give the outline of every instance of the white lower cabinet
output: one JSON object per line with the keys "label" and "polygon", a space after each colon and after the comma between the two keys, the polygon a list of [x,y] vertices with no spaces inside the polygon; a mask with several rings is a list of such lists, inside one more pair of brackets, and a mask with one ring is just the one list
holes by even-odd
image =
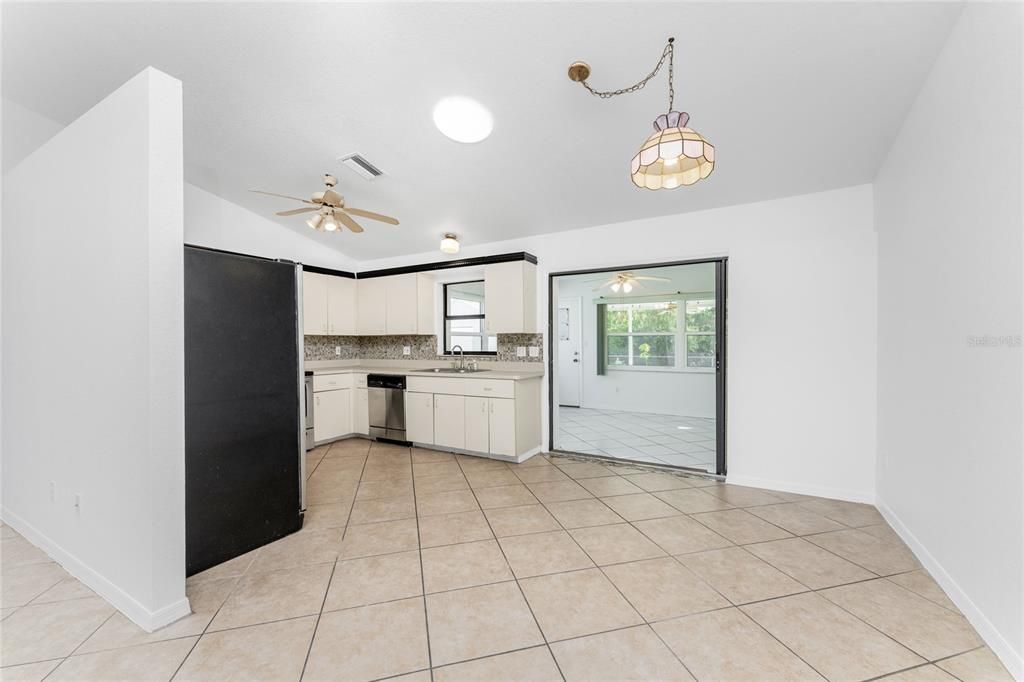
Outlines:
{"label": "white lower cabinet", "polygon": [[488,398],[488,417],[487,421],[489,435],[487,452],[497,455],[512,456],[516,455],[516,416],[515,401],[511,399]]}
{"label": "white lower cabinet", "polygon": [[336,438],[352,433],[352,389],[346,388],[342,389],[320,391],[314,393],[314,440],[319,442]]}
{"label": "white lower cabinet", "polygon": [[516,424],[515,401],[511,399],[472,397],[465,397],[465,450],[513,457],[516,453]]}
{"label": "white lower cabinet", "polygon": [[[409,389],[405,393],[405,415],[408,440],[418,444],[514,459],[540,448],[540,379],[520,380],[418,377],[413,375],[408,382]],[[314,438],[318,444],[354,435],[369,436],[369,407],[366,374],[333,373],[314,374]]]}
{"label": "white lower cabinet", "polygon": [[352,409],[353,421],[352,428],[354,433],[368,435],[369,431],[368,396],[368,389],[364,388],[355,388],[353,391],[354,397]]}
{"label": "white lower cabinet", "polygon": [[465,397],[465,449],[480,452],[489,452],[489,399],[480,397]]}
{"label": "white lower cabinet", "polygon": [[434,444],[445,447],[461,449],[466,449],[466,428],[465,409],[466,397],[455,395],[440,395],[434,394]]}
{"label": "white lower cabinet", "polygon": [[434,444],[434,395],[430,393],[406,392],[405,398],[406,406],[406,420],[407,438],[412,442],[424,444]]}

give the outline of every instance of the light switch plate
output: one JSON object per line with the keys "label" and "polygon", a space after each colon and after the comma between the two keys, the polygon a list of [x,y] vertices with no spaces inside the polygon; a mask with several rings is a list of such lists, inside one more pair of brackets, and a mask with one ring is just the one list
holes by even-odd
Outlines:
{"label": "light switch plate", "polygon": [[539,357],[540,353],[540,348],[537,346],[529,346],[529,357]]}
{"label": "light switch plate", "polygon": [[405,356],[411,355],[411,347],[409,346],[403,346],[403,355],[407,355]]}
{"label": "light switch plate", "polygon": [[522,346],[517,346],[516,349],[516,356],[519,357],[526,357],[527,351],[526,347]]}

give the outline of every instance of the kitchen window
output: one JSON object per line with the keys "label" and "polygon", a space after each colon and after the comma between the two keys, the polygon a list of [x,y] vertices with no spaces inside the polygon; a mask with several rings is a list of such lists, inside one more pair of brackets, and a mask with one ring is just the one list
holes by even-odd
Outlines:
{"label": "kitchen window", "polygon": [[495,355],[497,350],[497,337],[486,333],[485,321],[486,309],[484,289],[484,282],[480,280],[445,284],[443,289],[444,297],[444,352],[451,355],[453,346],[459,345],[465,354],[488,355]]}
{"label": "kitchen window", "polygon": [[604,312],[604,324],[606,363],[607,369],[624,369],[679,371],[712,371],[715,366],[715,302],[713,296],[672,300],[606,304],[600,307]]}

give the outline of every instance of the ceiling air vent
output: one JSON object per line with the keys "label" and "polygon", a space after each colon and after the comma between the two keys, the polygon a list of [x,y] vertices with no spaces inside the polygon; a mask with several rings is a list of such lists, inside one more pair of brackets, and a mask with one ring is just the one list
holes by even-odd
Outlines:
{"label": "ceiling air vent", "polygon": [[366,180],[373,180],[385,174],[384,172],[369,161],[359,153],[352,153],[339,158],[339,161],[346,167],[358,174]]}

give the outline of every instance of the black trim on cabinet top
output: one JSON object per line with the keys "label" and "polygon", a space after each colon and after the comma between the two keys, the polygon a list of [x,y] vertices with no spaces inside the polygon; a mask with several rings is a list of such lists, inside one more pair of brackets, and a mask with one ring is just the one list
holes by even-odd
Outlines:
{"label": "black trim on cabinet top", "polygon": [[383,269],[357,273],[356,278],[363,279],[448,269],[520,261],[524,261],[537,264],[537,257],[527,252],[516,252],[489,256],[467,258]]}
{"label": "black trim on cabinet top", "polygon": [[354,279],[356,278],[356,274],[352,272],[338,270],[316,266],[306,265],[302,266],[304,272],[316,273]]}
{"label": "black trim on cabinet top", "polygon": [[[421,272],[427,272],[448,269],[520,261],[525,261],[536,265],[538,261],[535,256],[527,252],[514,252],[490,256],[476,257],[383,269],[357,273],[311,265],[301,264],[303,271],[308,272],[357,279],[364,279]],[[273,262],[296,263],[288,259],[277,259],[186,243],[186,247],[231,255],[240,256]]]}

